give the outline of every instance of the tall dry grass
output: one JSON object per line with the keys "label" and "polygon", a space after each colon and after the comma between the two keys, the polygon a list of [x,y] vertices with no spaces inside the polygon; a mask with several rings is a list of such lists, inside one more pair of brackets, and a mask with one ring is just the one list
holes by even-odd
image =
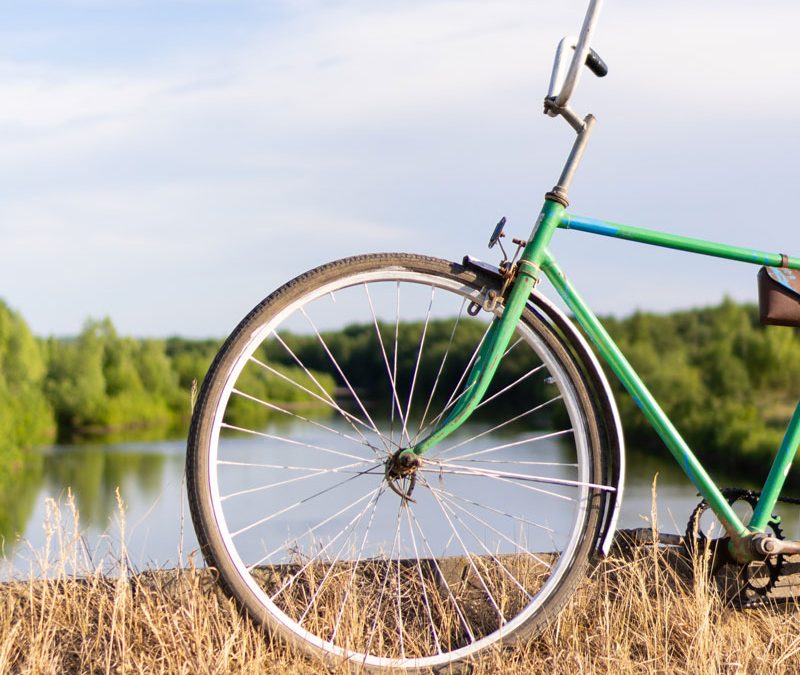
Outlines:
{"label": "tall dry grass", "polygon": [[[153,570],[134,573],[125,562],[124,543],[115,558],[92,562],[78,535],[77,513],[67,504],[72,517],[67,528],[62,527],[60,509],[51,503],[48,547],[28,579],[0,584],[0,673],[323,673],[327,669],[274,641],[240,615],[232,603],[218,592],[211,572],[199,569]],[[550,628],[538,639],[512,651],[490,653],[474,667],[474,673],[800,673],[800,614],[795,606],[739,611],[729,607],[726,588],[708,574],[708,558],[701,555],[691,562],[682,561],[673,552],[653,545],[620,552],[597,566]]]}

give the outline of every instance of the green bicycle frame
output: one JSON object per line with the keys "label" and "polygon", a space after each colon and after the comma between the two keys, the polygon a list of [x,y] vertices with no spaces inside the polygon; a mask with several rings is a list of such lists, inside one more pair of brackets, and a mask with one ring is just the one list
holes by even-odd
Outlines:
{"label": "green bicycle frame", "polygon": [[531,237],[518,262],[516,277],[500,317],[495,318],[485,338],[468,378],[464,393],[450,414],[428,437],[402,453],[419,456],[446,437],[466,421],[482,399],[505,351],[529,297],[542,272],[552,284],[605,361],[624,386],[689,478],[720,520],[733,542],[733,547],[750,533],[765,531],[800,442],[800,402],[795,410],[766,480],[763,490],[750,521],[747,525],[742,522],[615,343],[569,281],[547,247],[557,228],[569,229],[651,245],[760,265],[776,266],[786,264],[793,269],[800,269],[799,258],[711,242],[567,214],[559,202],[548,199],[544,204]]}

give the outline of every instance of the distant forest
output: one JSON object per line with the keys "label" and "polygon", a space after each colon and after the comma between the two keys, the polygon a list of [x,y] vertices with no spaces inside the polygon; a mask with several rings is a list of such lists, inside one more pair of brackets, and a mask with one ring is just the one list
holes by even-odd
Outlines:
{"label": "distant forest", "polygon": [[[137,339],[118,335],[110,320],[89,321],[75,338],[34,338],[23,318],[0,301],[0,460],[5,474],[25,460],[32,448],[56,441],[115,432],[119,438],[141,432],[184,434],[189,416],[192,381],[200,382],[222,341],[213,340]],[[603,322],[699,457],[748,467],[774,454],[800,392],[800,330],[759,326],[756,308],[726,300],[718,306],[663,314],[636,313],[624,319],[608,318]],[[374,325],[352,326],[325,337],[353,386],[375,399],[382,395],[369,389],[384,366],[375,344]],[[284,335],[286,340],[328,392],[344,386],[341,377],[312,336]],[[452,321],[439,320],[429,326],[417,390],[428,392],[452,332]],[[644,449],[659,443],[632,400],[616,387],[628,443]],[[266,372],[250,385],[261,399],[279,402],[310,402],[309,394]],[[400,324],[399,372],[412,372],[420,327]],[[460,327],[450,352],[467,360],[483,328],[477,323]],[[278,371],[298,379],[305,377],[286,353],[274,350],[262,354]],[[515,380],[530,365],[511,353],[498,374],[499,382]]]}
{"label": "distant forest", "polygon": [[[31,449],[55,441],[67,441],[90,437],[132,438],[143,434],[165,436],[185,433],[190,415],[193,382],[200,383],[221,344],[222,340],[142,339],[119,336],[110,320],[88,321],[79,335],[72,338],[38,338],[33,336],[22,317],[0,301],[0,460],[5,470],[25,459]],[[250,384],[252,392],[267,400],[295,402],[311,399],[307,394],[276,376],[266,373]],[[302,382],[303,374],[298,367],[279,367],[282,373]],[[333,392],[335,385],[331,376],[321,373],[316,378],[327,391]]]}

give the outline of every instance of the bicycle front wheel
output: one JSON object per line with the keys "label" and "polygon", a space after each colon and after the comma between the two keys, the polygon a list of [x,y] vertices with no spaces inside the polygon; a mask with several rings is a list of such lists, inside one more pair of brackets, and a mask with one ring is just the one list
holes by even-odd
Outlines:
{"label": "bicycle front wheel", "polygon": [[391,455],[425,437],[457,402],[494,313],[481,312],[475,318],[466,310],[498,281],[444,260],[399,254],[379,254],[342,260],[310,271],[271,294],[248,315],[225,343],[206,377],[194,413],[188,446],[187,471],[193,520],[207,563],[218,569],[223,587],[255,620],[292,643],[333,663],[351,662],[372,669],[425,669],[474,658],[480,650],[535,634],[560,609],[583,574],[598,535],[599,517],[610,488],[603,484],[599,426],[579,367],[550,326],[531,310],[525,312],[486,396],[468,423],[423,456],[416,473],[395,479],[388,471]]}

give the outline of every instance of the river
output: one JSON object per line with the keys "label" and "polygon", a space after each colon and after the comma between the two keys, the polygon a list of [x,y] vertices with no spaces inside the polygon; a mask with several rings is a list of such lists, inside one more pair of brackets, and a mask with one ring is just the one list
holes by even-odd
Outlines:
{"label": "river", "polygon": [[[0,534],[4,538],[3,555],[0,559],[0,578],[42,574],[47,559],[50,565],[59,558],[56,530],[52,527],[60,517],[63,531],[72,531],[68,494],[72,493],[79,516],[80,552],[84,566],[109,565],[120,556],[122,530],[129,563],[135,569],[184,565],[193,557],[200,564],[196,540],[189,515],[184,478],[185,439],[58,445],[41,450],[40,461],[20,476],[13,493],[0,503]],[[622,528],[645,527],[650,524],[654,477],[657,476],[656,499],[659,530],[666,532],[683,532],[688,518],[698,499],[696,492],[664,448],[659,454],[629,451],[623,506],[619,523]],[[786,534],[797,537],[800,531],[797,515],[782,509]],[[724,486],[740,485],[751,487],[750,481],[724,479],[712,466],[707,469]],[[124,509],[124,526],[121,520],[117,492]],[[285,435],[292,429],[283,423],[280,431]],[[53,505],[59,505],[60,515],[53,511]]]}

